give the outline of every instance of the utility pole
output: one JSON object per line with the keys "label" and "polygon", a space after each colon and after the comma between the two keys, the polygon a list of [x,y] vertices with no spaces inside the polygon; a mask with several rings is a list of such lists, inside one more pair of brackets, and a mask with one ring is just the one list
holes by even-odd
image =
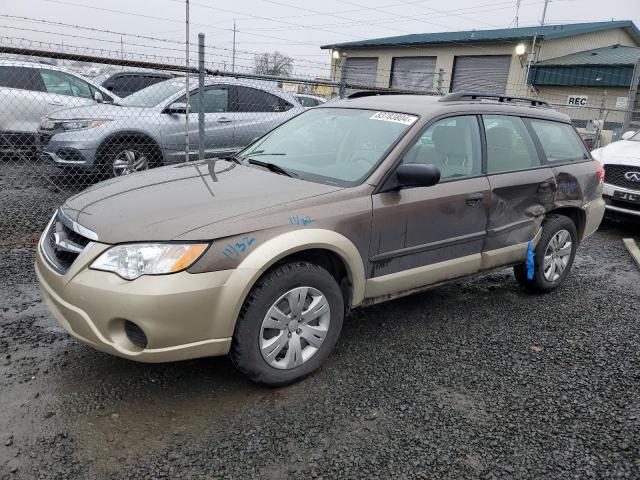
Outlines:
{"label": "utility pole", "polygon": [[521,0],[517,0],[516,3],[516,8],[515,23],[515,27],[518,28],[519,26],[519,10],[521,2]]}
{"label": "utility pole", "polygon": [[185,0],[186,4],[185,21],[186,34],[185,51],[186,56],[185,63],[186,67],[185,88],[186,107],[185,110],[185,150],[186,156],[185,161],[188,162],[190,158],[189,129],[190,97],[189,98],[190,88],[190,83],[189,81],[191,72],[190,71],[190,51],[189,28],[189,0]]}
{"label": "utility pole", "polygon": [[236,47],[236,33],[237,31],[236,26],[236,22],[234,19],[233,28],[233,37],[232,58],[232,72],[236,73],[235,72],[235,67]]}
{"label": "utility pole", "polygon": [[[529,85],[529,75],[532,62],[535,57],[535,50],[537,38],[537,34],[535,34],[533,40],[532,44],[531,51],[528,56],[527,63],[525,78],[525,85]],[[544,26],[546,17],[547,7],[550,0],[545,0],[543,10],[540,26]]]}

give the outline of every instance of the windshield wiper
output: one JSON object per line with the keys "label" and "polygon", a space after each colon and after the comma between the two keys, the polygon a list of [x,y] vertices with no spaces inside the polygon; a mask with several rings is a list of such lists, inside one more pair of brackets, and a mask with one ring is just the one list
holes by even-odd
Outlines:
{"label": "windshield wiper", "polygon": [[238,156],[237,154],[231,154],[227,155],[219,157],[217,158],[224,160],[228,160],[234,162],[238,164],[242,164],[241,160]]}
{"label": "windshield wiper", "polygon": [[271,171],[277,173],[285,175],[291,177],[297,177],[297,175],[292,172],[290,172],[281,167],[277,165],[272,163],[264,162],[250,158],[247,161],[248,163],[266,168]]}
{"label": "windshield wiper", "polygon": [[252,156],[262,156],[266,155],[271,156],[283,156],[287,155],[286,153],[278,152],[267,152],[264,150],[258,150],[249,154]]}

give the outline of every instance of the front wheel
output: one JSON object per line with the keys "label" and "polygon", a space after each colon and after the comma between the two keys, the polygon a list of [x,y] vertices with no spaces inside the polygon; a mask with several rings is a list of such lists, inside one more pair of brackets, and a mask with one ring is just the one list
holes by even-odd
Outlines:
{"label": "front wheel", "polygon": [[542,292],[553,290],[563,283],[572,267],[578,244],[576,227],[573,221],[567,216],[553,214],[548,216],[543,224],[542,235],[535,249],[534,264],[534,274],[532,279],[527,279],[527,269],[525,264],[514,266],[514,274],[519,283],[529,289]]}
{"label": "front wheel", "polygon": [[108,178],[117,177],[147,170],[156,166],[159,164],[156,151],[153,145],[143,140],[128,140],[120,142],[116,142],[109,146],[105,154],[100,163],[100,175]]}
{"label": "front wheel", "polygon": [[332,351],[341,330],[344,314],[344,300],[340,287],[331,274],[317,265],[306,262],[293,262],[276,267],[259,280],[248,296],[241,310],[235,329],[230,356],[236,368],[247,375],[255,382],[270,386],[279,386],[297,381],[320,367]]}

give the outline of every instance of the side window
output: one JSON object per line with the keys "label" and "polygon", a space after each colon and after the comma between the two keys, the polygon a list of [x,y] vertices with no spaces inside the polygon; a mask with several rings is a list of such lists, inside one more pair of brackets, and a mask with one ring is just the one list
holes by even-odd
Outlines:
{"label": "side window", "polygon": [[45,86],[46,92],[51,93],[86,98],[92,98],[92,92],[89,84],[74,76],[61,71],[47,70],[41,70],[40,73]]}
{"label": "side window", "polygon": [[315,99],[307,97],[297,97],[298,100],[300,104],[304,107],[313,107],[318,105],[320,103]]}
{"label": "side window", "polygon": [[111,79],[109,83],[109,90],[114,92],[116,95],[121,94],[130,93],[134,91],[133,85],[134,77],[127,75],[122,75]]}
{"label": "side window", "polygon": [[441,179],[450,179],[467,177],[479,175],[482,170],[480,132],[476,116],[468,115],[447,118],[436,122],[427,128],[404,156],[402,163],[412,163],[433,164],[441,170]]}
{"label": "side window", "polygon": [[541,165],[535,146],[522,119],[514,116],[494,115],[482,115],[485,129],[487,149],[487,170],[488,174],[530,169]]}
{"label": "side window", "polygon": [[[229,96],[229,91],[227,87],[214,87],[212,88],[205,89],[204,94],[204,107],[203,109],[204,113],[215,113],[228,112]],[[190,95],[190,113],[199,113],[198,92],[196,91]]]}
{"label": "side window", "polygon": [[545,153],[547,161],[552,162],[564,162],[584,159],[586,152],[582,141],[571,125],[550,121],[532,119],[530,122],[532,128],[539,140]]}
{"label": "side window", "polygon": [[0,87],[20,89],[35,91],[45,91],[44,86],[37,69],[24,67],[10,66],[0,66]]}
{"label": "side window", "polygon": [[293,106],[279,97],[264,91],[252,88],[240,86],[236,86],[237,98],[234,107],[234,111],[239,112],[281,112],[289,109]]}

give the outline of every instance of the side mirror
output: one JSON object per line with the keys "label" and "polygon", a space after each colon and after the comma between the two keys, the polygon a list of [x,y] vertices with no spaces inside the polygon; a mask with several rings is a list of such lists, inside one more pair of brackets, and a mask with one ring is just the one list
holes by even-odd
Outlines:
{"label": "side mirror", "polygon": [[105,101],[103,96],[101,92],[97,90],[95,90],[93,94],[93,96],[94,100],[98,103],[102,103]]}
{"label": "side mirror", "polygon": [[175,102],[166,107],[164,111],[165,113],[174,114],[186,114],[187,110],[187,106],[186,103],[179,102]]}
{"label": "side mirror", "polygon": [[624,132],[621,136],[622,141],[623,140],[627,140],[631,138],[636,132],[634,131],[626,131],[628,132]]}
{"label": "side mirror", "polygon": [[426,187],[436,185],[440,180],[441,172],[435,165],[429,164],[413,164],[409,163],[398,166],[395,173],[397,181],[400,187]]}

